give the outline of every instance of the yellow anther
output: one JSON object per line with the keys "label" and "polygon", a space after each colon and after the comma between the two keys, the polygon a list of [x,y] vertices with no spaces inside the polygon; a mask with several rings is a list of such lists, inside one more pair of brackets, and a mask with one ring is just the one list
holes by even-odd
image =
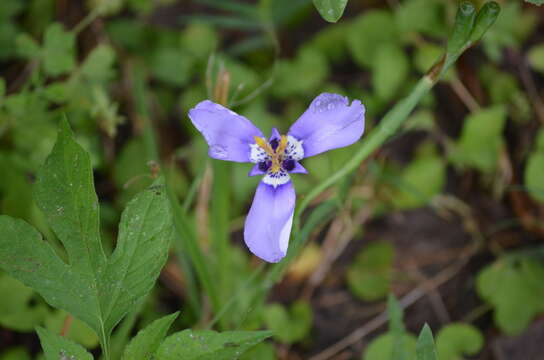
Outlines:
{"label": "yellow anther", "polygon": [[263,149],[269,156],[273,157],[275,154],[272,148],[268,142],[263,138],[262,137],[254,136],[254,139],[257,145]]}
{"label": "yellow anther", "polygon": [[275,152],[266,139],[262,138],[263,137],[254,136],[255,143],[261,148],[270,156],[271,164],[270,171],[274,173],[281,171],[281,164],[283,160],[283,156],[288,142],[287,136],[282,135],[278,146]]}
{"label": "yellow anther", "polygon": [[279,155],[283,155],[284,152],[286,148],[287,144],[287,136],[283,135],[282,134],[280,142],[276,150],[276,153]]}

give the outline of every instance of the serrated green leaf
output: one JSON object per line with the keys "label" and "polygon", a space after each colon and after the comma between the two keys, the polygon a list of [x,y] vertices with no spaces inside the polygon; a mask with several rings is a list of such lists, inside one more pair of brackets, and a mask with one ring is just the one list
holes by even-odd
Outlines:
{"label": "serrated green leaf", "polygon": [[157,353],[157,359],[164,360],[177,360],[181,359],[188,360],[231,360],[237,358],[249,349],[272,335],[272,333],[267,331],[232,331],[220,333],[209,330],[192,330],[188,329],[174,334],[170,336],[161,344]]}
{"label": "serrated green leaf", "polygon": [[37,332],[47,360],[71,359],[84,360],[93,360],[92,355],[79,345],[61,336],[54,334],[43,328],[37,327]]}
{"label": "serrated green leaf", "polygon": [[354,294],[364,300],[373,301],[382,298],[388,294],[392,272],[392,265],[394,257],[394,248],[390,243],[382,242],[376,242],[369,245],[358,254],[355,261],[350,265],[347,275],[348,286]]}
{"label": "serrated green leaf", "polygon": [[314,6],[316,7],[320,14],[326,21],[335,23],[340,19],[344,11],[347,4],[347,0],[313,0]]}
{"label": "serrated green leaf", "polygon": [[171,212],[161,179],[157,180],[152,187],[136,196],[128,205],[121,218],[117,247],[109,259],[105,255],[100,244],[98,205],[93,183],[92,171],[89,156],[74,140],[67,123],[63,123],[54,149],[39,173],[35,188],[35,195],[37,202],[55,233],[65,247],[69,263],[65,263],[41,237],[35,229],[23,221],[0,215],[0,267],[19,280],[38,291],[50,305],[67,311],[87,323],[99,336],[104,347],[113,328],[135,303],[150,291],[165,262],[173,228]]}
{"label": "serrated green leaf", "polygon": [[459,323],[451,323],[441,329],[436,338],[436,345],[438,354],[440,360],[456,360],[461,359],[463,355],[476,355],[481,349],[484,343],[483,336],[477,328],[469,324]]}
{"label": "serrated green leaf", "polygon": [[144,329],[139,331],[137,335],[130,342],[125,349],[122,359],[125,360],[151,360],[155,359],[155,355],[160,345],[166,336],[168,330],[173,322],[178,316],[179,312],[166,316],[154,321]]}
{"label": "serrated green leaf", "polygon": [[[91,349],[97,346],[100,341],[94,331],[85,323],[77,318],[73,318],[70,327],[64,336],[68,339],[73,341],[89,349]],[[58,310],[49,314],[44,322],[44,325],[46,329],[54,333],[60,333],[64,326],[66,318],[69,314],[63,310]]]}
{"label": "serrated green leaf", "polygon": [[425,324],[419,335],[416,346],[416,360],[438,360],[432,332],[429,326]]}
{"label": "serrated green leaf", "polygon": [[55,23],[48,26],[44,35],[43,56],[43,64],[45,72],[49,75],[56,76],[66,73],[74,69],[76,63],[75,58],[75,37],[72,33],[65,31],[62,25],[58,23]]}

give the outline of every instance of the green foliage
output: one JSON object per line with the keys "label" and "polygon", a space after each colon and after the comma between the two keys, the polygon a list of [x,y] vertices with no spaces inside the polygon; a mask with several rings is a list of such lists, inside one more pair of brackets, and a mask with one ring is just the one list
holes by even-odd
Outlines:
{"label": "green foliage", "polygon": [[515,335],[523,331],[537,314],[544,312],[544,304],[542,300],[544,296],[544,285],[541,280],[544,276],[544,266],[539,262],[530,258],[523,258],[518,261],[513,259],[506,259],[497,261],[493,264],[484,268],[477,276],[477,290],[479,295],[494,307],[494,319],[497,326],[507,334]]}
{"label": "green foliage", "polygon": [[313,0],[314,5],[317,9],[321,15],[326,21],[335,23],[340,19],[342,15],[347,4],[348,0]]}
{"label": "green foliage", "polygon": [[372,10],[366,12],[355,19],[352,24],[347,35],[347,43],[350,50],[355,61],[360,65],[368,68],[373,66],[375,62],[379,47],[385,44],[395,44],[398,40],[398,34],[395,21],[392,15],[388,12],[381,10]]}
{"label": "green foliage", "polygon": [[499,155],[503,142],[502,133],[506,119],[506,109],[502,106],[494,106],[489,108],[480,110],[468,116],[465,120],[461,136],[456,145],[455,151],[452,155],[452,160],[458,165],[474,167],[485,173],[492,173],[496,168],[498,163]]}
{"label": "green foliage", "polygon": [[392,201],[395,207],[401,209],[408,209],[420,207],[428,204],[431,199],[442,191],[446,181],[446,165],[444,160],[436,153],[436,149],[432,145],[424,143],[420,147],[415,157],[409,165],[403,169],[398,180],[398,185],[400,190],[393,195]]}
{"label": "green foliage", "polygon": [[429,326],[425,324],[421,331],[417,341],[416,348],[416,360],[439,360],[437,355],[432,332]]}
{"label": "green foliage", "polygon": [[176,360],[180,359],[193,360],[228,360],[236,358],[260,342],[271,336],[271,333],[266,331],[234,331],[219,333],[208,330],[185,330],[167,337],[165,341],[159,347],[156,357],[162,360]]}
{"label": "green foliage", "polygon": [[74,69],[75,65],[75,38],[74,34],[65,31],[61,24],[56,23],[49,26],[44,34],[43,57],[43,62],[44,70],[48,75],[57,76],[68,72]]}
{"label": "green foliage", "polygon": [[530,64],[534,69],[542,73],[544,73],[544,44],[540,44],[531,48],[527,56]]}
{"label": "green foliage", "polygon": [[107,357],[109,337],[113,328],[128,311],[134,303],[149,292],[165,262],[172,232],[172,219],[165,193],[160,182],[131,201],[124,212],[120,224],[117,247],[110,258],[105,257],[100,241],[99,230],[98,203],[94,189],[89,155],[74,140],[68,126],[65,122],[61,127],[56,145],[39,174],[35,187],[35,196],[39,206],[46,216],[50,225],[65,247],[69,265],[65,263],[41,237],[35,229],[23,221],[4,216],[0,216],[0,251],[1,257],[0,266],[11,275],[39,292],[49,304],[68,311],[85,322],[99,335]]}
{"label": "green foliage", "polygon": [[[91,349],[97,346],[100,341],[94,331],[86,324],[77,318],[73,318],[69,328],[65,335],[66,338],[75,342],[89,349]],[[59,334],[62,330],[65,324],[66,319],[69,315],[66,311],[60,310],[56,310],[48,315],[43,324],[46,329],[53,333]]]}
{"label": "green foliage", "polygon": [[0,297],[0,325],[3,327],[25,332],[33,330],[37,325],[41,323],[48,314],[48,310],[44,304],[39,303],[32,305],[32,300],[35,300],[35,294],[33,290],[15,279],[0,273],[0,294],[6,294]]}
{"label": "green foliage", "polygon": [[45,354],[46,360],[72,359],[85,360],[91,360],[93,359],[92,355],[79,345],[68,340],[64,337],[52,333],[44,328],[39,327],[36,329],[39,336],[41,344]]}
{"label": "green foliage", "polygon": [[404,51],[399,46],[391,44],[385,44],[378,48],[375,57],[373,67],[373,75],[372,82],[377,96],[378,96],[384,100],[389,100],[393,98],[405,82],[409,71],[409,62]]}
{"label": "green foliage", "polygon": [[526,2],[539,6],[544,4],[544,0],[525,0]]}
{"label": "green foliage", "polygon": [[463,358],[463,355],[475,355],[482,349],[484,342],[483,336],[477,328],[469,324],[459,323],[451,323],[442,328],[436,338],[436,345],[438,354],[440,360],[459,360]]}
{"label": "green foliage", "polygon": [[354,294],[364,300],[370,301],[377,300],[386,296],[389,291],[392,274],[393,270],[392,267],[395,254],[393,246],[387,242],[375,242],[364,248],[357,256],[354,262],[350,265],[347,275],[348,286]]}
{"label": "green foliage", "polygon": [[404,334],[402,337],[402,346],[399,348],[395,348],[394,343],[394,337],[391,333],[387,333],[379,336],[368,345],[362,358],[364,360],[396,360],[392,354],[393,349],[404,355],[408,360],[415,354],[416,344],[416,338],[410,334]]}
{"label": "green foliage", "polygon": [[266,325],[274,334],[274,338],[283,343],[290,344],[301,341],[303,339],[308,335],[312,325],[313,317],[311,306],[306,302],[299,301],[292,304],[288,310],[283,306],[279,304],[275,304],[267,305],[264,310],[264,320]]}
{"label": "green foliage", "polygon": [[125,349],[122,359],[127,360],[150,360],[155,359],[156,352],[166,336],[168,330],[173,322],[178,316],[179,312],[175,313],[156,320],[138,333],[131,341]]}

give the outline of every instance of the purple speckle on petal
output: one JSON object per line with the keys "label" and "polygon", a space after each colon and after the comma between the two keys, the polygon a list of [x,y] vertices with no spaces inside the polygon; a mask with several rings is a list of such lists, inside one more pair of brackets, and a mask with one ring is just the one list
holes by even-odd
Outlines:
{"label": "purple speckle on petal", "polygon": [[284,160],[282,166],[286,171],[292,171],[295,167],[295,161],[291,159],[286,159],[288,160]]}

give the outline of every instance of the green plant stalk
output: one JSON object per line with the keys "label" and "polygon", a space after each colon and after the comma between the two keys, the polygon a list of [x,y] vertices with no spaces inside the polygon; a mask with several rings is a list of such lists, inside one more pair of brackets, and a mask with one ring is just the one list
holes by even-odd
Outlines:
{"label": "green plant stalk", "polygon": [[[198,306],[198,295],[196,287],[196,282],[191,278],[192,270],[189,264],[193,265],[200,282],[210,299],[214,310],[218,310],[220,306],[219,295],[206,265],[203,253],[197,241],[197,237],[189,224],[185,213],[178,201],[172,188],[169,184],[169,179],[165,176],[165,186],[170,202],[172,211],[174,215],[174,223],[177,236],[176,237],[177,241],[175,245],[178,249],[177,253],[180,257],[180,263],[188,280],[189,288],[189,299],[192,304]],[[158,163],[160,159],[154,131],[150,121],[149,112],[146,99],[147,99],[146,78],[142,65],[135,65],[132,72],[134,84],[134,97],[137,109],[137,112],[144,124],[143,134],[148,160],[154,161]],[[185,258],[187,253],[188,259]]]}

